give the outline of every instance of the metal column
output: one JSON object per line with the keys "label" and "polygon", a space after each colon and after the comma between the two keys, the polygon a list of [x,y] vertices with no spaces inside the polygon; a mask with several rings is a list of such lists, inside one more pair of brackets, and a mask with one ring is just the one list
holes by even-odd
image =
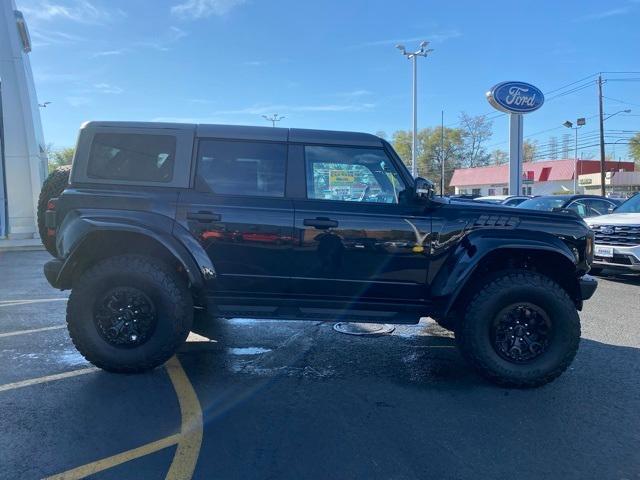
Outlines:
{"label": "metal column", "polygon": [[509,173],[509,195],[521,195],[522,173],[522,166],[524,153],[523,140],[523,114],[510,113],[510,120],[509,138],[510,150]]}

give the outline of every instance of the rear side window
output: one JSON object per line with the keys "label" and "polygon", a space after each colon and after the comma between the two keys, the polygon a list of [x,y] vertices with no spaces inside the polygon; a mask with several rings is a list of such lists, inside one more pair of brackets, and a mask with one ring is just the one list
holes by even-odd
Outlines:
{"label": "rear side window", "polygon": [[87,174],[89,178],[101,179],[168,183],[172,182],[176,151],[176,140],[174,136],[166,135],[134,134],[117,134],[95,133],[90,151]]}
{"label": "rear side window", "polygon": [[199,185],[214,193],[220,194],[254,196],[283,197],[285,189],[285,175],[287,148],[285,144],[257,142],[246,142],[207,140],[200,141],[197,169]]}

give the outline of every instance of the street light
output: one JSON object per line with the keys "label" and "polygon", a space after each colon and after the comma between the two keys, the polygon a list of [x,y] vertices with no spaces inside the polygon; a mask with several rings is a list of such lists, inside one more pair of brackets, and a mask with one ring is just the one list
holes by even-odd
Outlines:
{"label": "street light", "polygon": [[562,125],[566,127],[575,130],[575,134],[574,167],[574,184],[573,193],[577,194],[578,176],[578,129],[586,124],[586,119],[583,117],[576,119],[576,128],[571,121],[565,121]]}
{"label": "street light", "polygon": [[414,52],[407,52],[404,45],[396,45],[396,48],[408,59],[412,60],[413,72],[413,124],[412,147],[412,165],[411,172],[414,179],[417,175],[417,161],[416,157],[417,145],[417,57],[425,57],[434,50],[426,48],[430,42],[424,41],[421,42],[418,50]]}
{"label": "street light", "polygon": [[627,113],[627,114],[631,112],[631,109],[627,109],[625,110],[621,110],[610,115],[609,115],[603,119],[603,121],[608,119],[621,113]]}
{"label": "street light", "polygon": [[280,116],[276,113],[270,117],[266,115],[262,115],[263,118],[268,121],[272,122],[272,127],[275,127],[276,122],[278,122],[287,117],[283,116]]}

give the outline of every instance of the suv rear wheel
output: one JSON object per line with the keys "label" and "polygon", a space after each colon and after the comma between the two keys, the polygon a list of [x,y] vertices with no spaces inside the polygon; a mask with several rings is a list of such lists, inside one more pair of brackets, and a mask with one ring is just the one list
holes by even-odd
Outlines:
{"label": "suv rear wheel", "polygon": [[52,256],[57,256],[55,238],[48,235],[48,230],[45,224],[45,214],[49,200],[59,196],[68,185],[71,165],[58,167],[51,172],[42,185],[38,201],[37,214],[37,222],[39,234],[44,247]]}
{"label": "suv rear wheel", "polygon": [[575,306],[563,288],[548,277],[527,271],[500,274],[476,293],[467,307],[465,315],[456,331],[456,339],[462,354],[482,376],[500,385],[523,388],[541,386],[556,378],[569,366],[576,354],[580,338],[580,322]]}
{"label": "suv rear wheel", "polygon": [[193,302],[192,297],[184,281],[164,263],[156,259],[138,255],[123,255],[105,259],[85,271],[74,284],[67,306],[67,324],[72,341],[83,356],[93,364],[107,371],[127,373],[145,371],[161,365],[171,357],[187,337],[193,320]]}

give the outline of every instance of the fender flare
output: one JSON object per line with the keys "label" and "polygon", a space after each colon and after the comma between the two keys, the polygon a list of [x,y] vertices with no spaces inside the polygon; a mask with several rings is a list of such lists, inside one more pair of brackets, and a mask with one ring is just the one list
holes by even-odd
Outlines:
{"label": "fender flare", "polygon": [[62,288],[70,288],[72,276],[80,255],[92,236],[98,232],[109,233],[130,233],[142,236],[156,242],[169,252],[182,266],[191,285],[198,290],[204,289],[207,282],[216,277],[216,270],[203,248],[189,232],[174,231],[175,221],[157,214],[127,211],[87,211],[77,210],[67,214],[58,232],[58,249],[63,260],[56,283]]}
{"label": "fender flare", "polygon": [[446,316],[462,292],[478,266],[491,253],[501,250],[513,250],[547,252],[562,256],[575,266],[577,261],[569,246],[556,236],[543,232],[528,232],[527,237],[523,237],[521,231],[511,230],[481,230],[475,232],[471,232],[461,240],[440,269],[433,281],[431,291],[433,297],[441,299],[441,316]]}

